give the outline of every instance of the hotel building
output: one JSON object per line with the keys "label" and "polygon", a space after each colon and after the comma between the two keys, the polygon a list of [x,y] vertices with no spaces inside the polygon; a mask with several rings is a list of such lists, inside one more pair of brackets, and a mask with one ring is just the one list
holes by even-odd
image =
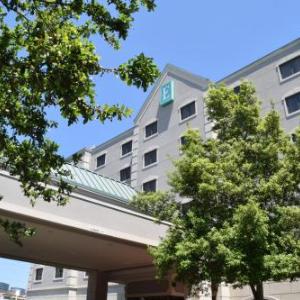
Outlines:
{"label": "hotel building", "polygon": [[[127,183],[139,191],[145,191],[168,190],[167,173],[173,169],[171,159],[179,158],[180,153],[180,145],[184,141],[182,137],[188,127],[198,129],[203,137],[212,137],[211,124],[208,120],[205,111],[204,99],[211,81],[206,78],[194,74],[172,65],[167,65],[148,96],[134,120],[133,126],[117,136],[96,147],[86,148],[79,151],[82,155],[81,167],[111,178]],[[280,115],[281,123],[287,133],[292,134],[296,127],[300,126],[300,39],[297,39],[218,81],[224,83],[238,91],[241,80],[249,80],[254,84],[258,96],[262,101],[262,115],[271,109],[273,103],[275,109]],[[45,266],[33,265],[30,274],[27,297],[31,300],[50,299],[85,299],[85,295],[87,283],[87,273]],[[300,299],[300,282],[265,283],[265,294],[269,300],[295,300]],[[219,299],[230,300],[236,299],[241,300],[252,299],[249,288],[236,289],[223,285],[219,294]],[[116,299],[121,300],[125,298],[122,286],[111,284],[109,288],[108,300]],[[199,296],[203,299],[210,299],[209,288],[207,292]]]}

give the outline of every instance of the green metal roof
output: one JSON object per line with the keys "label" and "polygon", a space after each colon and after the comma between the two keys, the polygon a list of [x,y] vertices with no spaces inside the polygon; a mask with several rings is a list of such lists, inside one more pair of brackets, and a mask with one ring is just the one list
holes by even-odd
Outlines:
{"label": "green metal roof", "polygon": [[132,187],[128,185],[118,181],[98,174],[93,172],[70,164],[67,164],[63,167],[70,172],[71,176],[63,178],[71,184],[79,188],[83,188],[85,189],[116,200],[127,203],[131,200],[133,196],[137,194],[137,193]]}

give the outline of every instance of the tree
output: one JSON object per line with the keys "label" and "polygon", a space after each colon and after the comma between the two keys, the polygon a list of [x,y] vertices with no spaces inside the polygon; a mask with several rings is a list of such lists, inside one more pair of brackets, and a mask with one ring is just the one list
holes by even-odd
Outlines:
{"label": "tree", "polygon": [[284,207],[279,207],[273,211],[271,216],[266,210],[262,209],[258,203],[254,201],[249,201],[248,203],[237,208],[230,223],[226,224],[221,232],[226,268],[226,277],[228,282],[234,283],[235,286],[242,286],[248,284],[251,288],[255,300],[264,300],[263,282],[271,279],[277,281],[288,278],[292,280],[300,275],[300,208],[296,206]]}
{"label": "tree", "polygon": [[[189,130],[186,135],[186,144],[182,147],[183,155],[174,162],[175,170],[170,174],[169,181],[171,191],[191,200],[183,206],[172,220],[172,225],[166,237],[158,247],[150,250],[160,277],[172,269],[176,274],[177,278],[191,287],[204,280],[211,281],[212,298],[216,299],[219,284],[224,281],[239,284],[249,284],[254,286],[254,298],[261,300],[262,293],[257,292],[265,280],[274,279],[293,278],[296,274],[287,258],[287,265],[281,264],[275,273],[262,271],[263,276],[255,275],[255,268],[248,266],[248,277],[241,280],[242,272],[241,258],[232,254],[238,254],[245,258],[248,254],[242,252],[248,248],[239,248],[238,237],[245,217],[237,217],[247,210],[240,208],[254,205],[254,210],[262,220],[262,229],[267,226],[267,237],[275,236],[273,241],[266,240],[266,243],[278,247],[273,251],[265,252],[259,247],[265,247],[264,243],[258,243],[256,251],[265,259],[268,254],[269,267],[280,257],[291,257],[295,262],[299,257],[297,235],[289,235],[290,242],[288,247],[284,246],[283,232],[274,224],[286,223],[280,211],[292,211],[300,202],[299,192],[300,178],[300,128],[295,131],[295,142],[281,129],[279,114],[272,109],[266,116],[260,115],[260,103],[255,94],[255,90],[250,83],[242,82],[239,94],[223,85],[211,87],[205,100],[209,118],[213,124],[213,129],[217,138],[202,140],[197,132]],[[245,242],[260,240],[260,231],[249,230],[244,238]],[[292,230],[299,233],[299,217]],[[254,227],[257,214],[253,213],[251,223]],[[260,269],[264,271],[265,265],[260,265]],[[245,269],[247,262],[243,261]],[[273,221],[276,216],[278,222]],[[285,272],[278,269],[285,268]],[[258,256],[256,263],[260,261]]]}
{"label": "tree", "polygon": [[[54,201],[59,205],[64,205],[72,188],[62,179],[69,174],[62,168],[66,160],[58,153],[58,145],[46,137],[47,131],[59,125],[48,118],[47,111],[54,108],[58,109],[62,117],[71,125],[77,122],[87,122],[96,119],[102,122],[106,120],[120,119],[129,115],[131,110],[123,105],[97,104],[92,76],[102,76],[107,73],[113,73],[126,83],[146,90],[160,74],[153,61],[142,53],[120,65],[109,68],[103,66],[91,38],[102,38],[115,50],[120,49],[120,40],[125,40],[134,20],[134,14],[144,7],[151,12],[155,7],[155,0],[109,0],[105,1],[61,0],[2,0],[0,5],[0,159],[2,167],[8,169],[11,174],[18,177],[25,194],[33,204],[38,197],[48,202]],[[32,230],[27,230],[22,224],[0,219],[0,224],[15,241],[21,234],[32,234]],[[55,170],[58,179],[57,190],[50,188],[51,176]]]}

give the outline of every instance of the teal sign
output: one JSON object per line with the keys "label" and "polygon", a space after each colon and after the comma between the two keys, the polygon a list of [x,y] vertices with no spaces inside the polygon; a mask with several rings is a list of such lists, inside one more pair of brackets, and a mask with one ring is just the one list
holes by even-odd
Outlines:
{"label": "teal sign", "polygon": [[172,81],[167,82],[169,83],[164,84],[161,88],[161,92],[160,105],[163,106],[167,105],[172,102],[174,101],[174,82]]}

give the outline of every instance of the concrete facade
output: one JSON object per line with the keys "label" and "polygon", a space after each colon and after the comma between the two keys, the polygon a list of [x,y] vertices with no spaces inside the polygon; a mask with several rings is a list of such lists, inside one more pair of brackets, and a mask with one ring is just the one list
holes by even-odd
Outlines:
{"label": "concrete facade", "polygon": [[[32,265],[29,276],[28,289],[29,287],[28,299],[45,300],[60,300],[64,299],[73,300],[86,300],[87,296],[88,276],[87,272],[82,272],[74,270],[64,269],[63,276],[62,278],[55,278],[55,267],[46,266],[42,265]],[[116,284],[110,283],[108,289],[108,300],[125,300],[124,289],[123,285]],[[43,268],[43,276],[41,281],[35,281],[35,272],[36,268]]]}
{"label": "concrete facade", "polygon": [[[29,200],[24,194],[19,181],[4,170],[0,170],[0,188],[3,199],[0,203],[0,217],[25,224],[36,229],[36,234],[31,238],[22,240],[22,247],[13,242],[4,231],[0,231],[0,257],[29,261],[35,264],[31,271],[29,297],[38,298],[75,299],[79,297],[85,297],[89,300],[106,299],[107,290],[111,291],[110,298],[116,294],[121,295],[122,286],[108,285],[108,282],[115,282],[124,285],[130,284],[131,290],[135,291],[135,282],[155,282],[155,272],[151,257],[147,250],[148,245],[157,246],[165,235],[169,225],[165,222],[157,223],[152,217],[138,212],[129,207],[128,203],[134,190],[128,186],[80,168],[72,166],[74,172],[76,168],[78,184],[80,178],[85,179],[85,183],[75,188],[69,198],[68,207],[59,207],[54,202],[48,203],[39,200],[33,208]],[[170,280],[166,279],[167,284],[160,289],[160,294],[170,296],[183,295],[184,290],[174,290]],[[105,191],[100,192],[100,185],[97,193],[92,187],[88,176],[96,182],[94,176],[110,187],[111,194]],[[119,191],[128,194],[127,205],[124,200],[117,197]],[[40,264],[51,266],[57,266],[56,268],[41,266]],[[84,273],[88,271],[88,278]]]}
{"label": "concrete facade", "polygon": [[[82,166],[103,175],[120,180],[120,170],[131,167],[131,178],[127,181],[138,190],[143,190],[144,184],[155,180],[157,190],[168,190],[167,177],[167,172],[173,168],[171,160],[180,156],[180,138],[187,128],[197,128],[203,137],[211,137],[211,125],[205,113],[204,99],[210,82],[208,79],[190,73],[171,65],[167,65],[146,100],[136,118],[132,128],[104,143],[94,148],[82,149]],[[291,113],[287,107],[286,98],[300,92],[300,73],[298,69],[292,74],[284,79],[281,73],[280,66],[285,63],[300,56],[300,39],[298,39],[218,81],[233,87],[238,86],[242,80],[249,80],[255,85],[258,97],[262,100],[262,114],[267,113],[271,109],[272,103],[280,115],[282,124],[288,133],[292,133],[295,128],[300,125],[300,107]],[[85,281],[81,272],[74,273],[66,270],[65,278],[59,282],[53,279],[53,268],[45,267],[45,279],[37,285],[32,281],[37,265],[33,265],[28,290],[28,299],[37,300],[47,297],[53,299],[84,299],[77,296],[73,296],[69,293],[74,289],[82,292],[83,298]],[[300,299],[300,282],[291,283],[285,282],[281,283],[265,283],[266,296],[271,300],[293,300]],[[234,289],[224,285],[221,289],[218,299],[227,300],[251,300],[250,289]],[[170,104],[162,106],[160,102],[162,95],[162,87],[170,82],[174,84],[174,99]],[[183,120],[181,118],[181,108],[195,101],[195,113]],[[145,127],[153,122],[157,122],[157,133],[145,138]],[[156,150],[156,161],[149,165],[145,166],[145,153]],[[122,157],[122,145],[132,140],[132,151]],[[109,286],[110,297],[117,297],[121,300],[124,296],[121,287],[116,296]],[[97,158],[105,154],[105,163],[97,167]],[[201,299],[210,299],[209,293],[201,295]],[[70,278],[72,278],[73,285],[69,286]],[[55,294],[59,290],[64,292]],[[74,275],[69,276],[69,272]]]}

